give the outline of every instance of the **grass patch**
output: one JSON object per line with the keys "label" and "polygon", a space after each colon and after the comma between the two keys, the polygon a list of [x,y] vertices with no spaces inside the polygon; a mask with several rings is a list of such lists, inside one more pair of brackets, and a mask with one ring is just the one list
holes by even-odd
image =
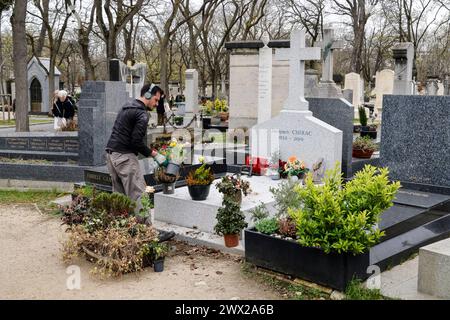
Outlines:
{"label": "grass patch", "polygon": [[380,290],[378,289],[368,289],[363,286],[360,280],[353,280],[347,287],[345,292],[346,298],[346,300],[393,300],[393,299],[386,297],[382,295]]}
{"label": "grass patch", "polygon": [[[52,123],[52,121],[51,120],[43,119],[30,119],[30,124],[37,124]],[[15,119],[11,119],[13,120],[0,120],[0,125],[6,125],[4,126],[11,125],[11,126],[15,125]]]}
{"label": "grass patch", "polygon": [[244,275],[258,282],[268,286],[272,289],[276,291],[286,299],[293,300],[309,300],[330,299],[329,294],[323,292],[317,289],[311,288],[298,284],[293,284],[287,278],[285,282],[277,277],[262,273],[258,273],[256,267],[250,263],[244,262],[241,268]]}
{"label": "grass patch", "polygon": [[50,191],[40,190],[29,190],[25,191],[15,190],[0,190],[0,204],[6,204],[4,205],[15,204],[36,204],[39,209],[43,212],[49,214],[58,214],[58,209],[56,205],[49,202],[68,193],[64,192],[54,189]]}

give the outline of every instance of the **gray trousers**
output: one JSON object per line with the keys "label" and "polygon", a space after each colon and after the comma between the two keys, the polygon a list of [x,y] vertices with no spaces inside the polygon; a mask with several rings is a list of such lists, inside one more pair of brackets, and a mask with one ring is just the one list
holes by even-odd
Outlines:
{"label": "gray trousers", "polygon": [[133,153],[128,153],[124,154],[116,152],[112,152],[111,154],[106,153],[107,166],[112,180],[112,191],[124,194],[136,202],[136,206],[135,213],[138,213],[142,207],[141,198],[146,186],[145,180],[143,175],[141,172],[137,156]]}

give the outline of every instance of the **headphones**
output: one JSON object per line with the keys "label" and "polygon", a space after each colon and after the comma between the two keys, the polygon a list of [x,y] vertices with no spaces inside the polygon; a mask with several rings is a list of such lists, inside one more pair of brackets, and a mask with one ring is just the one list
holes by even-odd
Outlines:
{"label": "headphones", "polygon": [[155,86],[152,82],[152,84],[151,84],[149,89],[144,95],[144,97],[149,100],[152,99],[153,95],[154,96],[151,92]]}

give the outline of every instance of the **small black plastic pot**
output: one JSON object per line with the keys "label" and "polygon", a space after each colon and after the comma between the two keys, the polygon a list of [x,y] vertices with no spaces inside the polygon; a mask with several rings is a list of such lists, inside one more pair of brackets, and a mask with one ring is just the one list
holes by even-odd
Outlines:
{"label": "small black plastic pot", "polygon": [[377,131],[361,130],[360,135],[362,137],[367,136],[371,138],[372,139],[376,139],[377,137]]}
{"label": "small black plastic pot", "polygon": [[157,272],[162,272],[164,269],[164,258],[159,258],[161,259],[154,260],[153,263],[154,271]]}
{"label": "small black plastic pot", "polygon": [[210,190],[210,184],[208,185],[192,185],[188,186],[189,193],[193,201],[200,201],[204,200],[208,197]]}

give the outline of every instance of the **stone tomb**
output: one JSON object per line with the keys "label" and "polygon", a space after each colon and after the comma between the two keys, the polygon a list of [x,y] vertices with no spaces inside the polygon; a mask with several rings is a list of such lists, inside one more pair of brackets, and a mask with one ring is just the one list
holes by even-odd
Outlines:
{"label": "stone tomb", "polygon": [[[207,199],[203,201],[193,201],[190,196],[188,191],[188,187],[177,188],[174,194],[155,193],[155,210],[154,219],[157,221],[168,223],[201,231],[213,234],[216,221],[217,210],[222,206],[223,195],[216,190],[215,183],[221,180],[215,180],[211,186],[209,195]],[[271,213],[275,212],[273,195],[269,192],[269,187],[275,187],[279,184],[281,180],[275,181],[263,176],[242,177],[249,182],[252,193],[242,199],[241,210],[245,213],[247,223],[252,226],[251,215],[250,211],[263,202]]]}
{"label": "stone tomb", "polygon": [[320,59],[320,48],[305,48],[305,36],[304,31],[294,30],[291,35],[290,49],[281,49],[276,53],[277,59],[284,60],[288,59],[290,67],[289,74],[289,94],[279,115],[267,121],[253,127],[251,131],[250,143],[252,156],[256,156],[268,158],[275,152],[280,151],[281,159],[286,160],[289,156],[294,156],[306,162],[306,166],[310,167],[323,157],[326,169],[333,168],[336,161],[342,161],[342,131],[314,117],[312,113],[308,108],[308,103],[304,97],[305,59]]}

